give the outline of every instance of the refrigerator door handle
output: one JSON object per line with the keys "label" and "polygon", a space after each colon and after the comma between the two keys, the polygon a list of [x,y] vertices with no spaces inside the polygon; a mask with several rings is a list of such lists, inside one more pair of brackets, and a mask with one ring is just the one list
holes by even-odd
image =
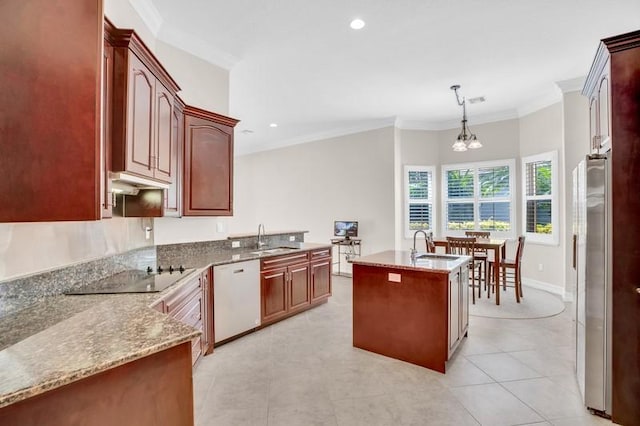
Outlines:
{"label": "refrigerator door handle", "polygon": [[575,234],[573,234],[572,243],[572,266],[574,270],[577,270],[577,239],[579,237]]}

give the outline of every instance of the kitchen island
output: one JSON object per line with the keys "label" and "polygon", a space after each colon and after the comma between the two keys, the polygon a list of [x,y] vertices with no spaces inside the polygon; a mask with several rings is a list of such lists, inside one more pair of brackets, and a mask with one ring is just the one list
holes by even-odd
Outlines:
{"label": "kitchen island", "polygon": [[351,260],[353,267],[353,346],[445,373],[446,361],[451,357],[466,334],[468,327],[468,263],[471,257],[433,254],[422,254],[412,257],[408,251],[386,251]]}

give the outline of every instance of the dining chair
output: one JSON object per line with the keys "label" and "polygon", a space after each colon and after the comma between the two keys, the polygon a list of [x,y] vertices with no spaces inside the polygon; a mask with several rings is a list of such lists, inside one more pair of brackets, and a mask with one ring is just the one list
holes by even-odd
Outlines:
{"label": "dining chair", "polygon": [[[486,248],[480,248],[476,246],[474,250],[473,256],[475,262],[480,264],[479,271],[479,279],[481,285],[483,279],[484,281],[485,291],[487,288],[487,283],[489,278],[488,259],[488,252]],[[490,231],[465,231],[465,235],[468,237],[474,237],[478,240],[479,239],[490,239]]]}
{"label": "dining chair", "polygon": [[[507,285],[508,282],[513,284],[517,303],[520,303],[520,299],[523,297],[521,271],[521,263],[525,241],[525,236],[520,236],[518,239],[518,243],[515,258],[513,259],[504,259],[502,265],[504,277],[503,280],[503,291],[508,287],[513,287]],[[490,259],[489,264],[490,276],[488,294],[489,298],[492,287],[491,283],[494,282],[494,275],[496,283],[495,286],[499,289],[499,273],[496,274],[496,265],[494,261]]]}
{"label": "dining chair", "polygon": [[[475,298],[476,300],[475,292],[476,274],[475,274],[477,266],[476,266],[473,255],[475,251],[475,247],[476,237],[446,237],[447,241],[447,254],[454,254],[470,256],[471,260],[469,264],[472,293],[472,301],[475,305]],[[481,285],[478,285],[478,298],[481,298]]]}

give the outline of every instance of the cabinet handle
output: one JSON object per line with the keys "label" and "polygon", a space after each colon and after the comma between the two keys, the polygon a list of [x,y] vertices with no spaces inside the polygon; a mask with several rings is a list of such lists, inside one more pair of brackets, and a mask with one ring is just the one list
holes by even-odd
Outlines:
{"label": "cabinet handle", "polygon": [[236,273],[240,273],[244,272],[244,269],[238,269],[233,271],[234,275]]}

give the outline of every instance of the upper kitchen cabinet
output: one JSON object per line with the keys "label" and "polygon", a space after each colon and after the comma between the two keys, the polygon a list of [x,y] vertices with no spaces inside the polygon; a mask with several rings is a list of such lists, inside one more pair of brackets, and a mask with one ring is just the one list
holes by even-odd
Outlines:
{"label": "upper kitchen cabinet", "polygon": [[610,83],[610,64],[608,51],[605,49],[600,49],[588,80],[585,85],[585,94],[589,99],[590,146],[592,153],[606,152],[610,147],[611,140],[610,127],[609,97]]}
{"label": "upper kitchen cabinet", "polygon": [[175,166],[176,160],[172,157],[177,151],[177,141],[174,134],[174,103],[178,86],[133,30],[116,29],[110,22],[105,21],[105,36],[113,47],[113,68],[111,146],[111,171],[128,173],[170,184],[174,182],[177,174]]}
{"label": "upper kitchen cabinet", "polygon": [[165,190],[165,201],[164,216],[180,217],[182,213],[182,193],[183,179],[182,175],[184,151],[184,116],[183,114],[184,104],[180,98],[176,96],[172,113],[172,138],[177,142],[171,145],[174,150],[171,154],[171,170],[175,170],[175,177],[167,190]]}
{"label": "upper kitchen cabinet", "polygon": [[188,216],[229,216],[233,214],[233,130],[239,120],[227,117],[187,105],[184,109],[184,150],[183,215]]}
{"label": "upper kitchen cabinet", "polygon": [[640,225],[637,213],[640,209],[640,182],[638,178],[640,171],[640,30],[602,40],[584,86],[583,94],[589,97],[593,106],[595,100],[598,109],[591,111],[592,125],[595,116],[597,142],[594,147],[604,153],[609,147],[611,182],[610,207],[612,230],[610,253],[612,261],[612,339],[612,421],[618,424],[637,424],[640,414],[640,364],[638,356],[640,337],[640,305],[640,287],[638,283],[637,266],[640,262]]}
{"label": "upper kitchen cabinet", "polygon": [[0,26],[1,51],[0,77],[0,168],[3,176],[0,182],[0,222],[65,221],[96,220],[101,218],[100,198],[101,80],[103,4],[101,0],[90,0],[83,2],[80,8],[76,2],[58,0],[1,0],[0,5],[0,16],[6,17]]}

